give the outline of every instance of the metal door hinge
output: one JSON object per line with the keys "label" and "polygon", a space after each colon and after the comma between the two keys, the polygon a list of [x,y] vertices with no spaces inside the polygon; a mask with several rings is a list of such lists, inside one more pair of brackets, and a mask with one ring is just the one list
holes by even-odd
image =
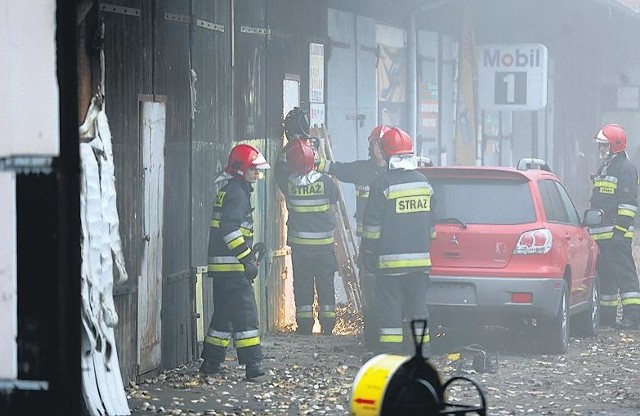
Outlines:
{"label": "metal door hinge", "polygon": [[246,26],[241,26],[240,28],[240,32],[243,33],[259,35],[268,36],[270,31],[268,28],[261,28]]}
{"label": "metal door hinge", "polygon": [[220,32],[224,32],[226,28],[222,25],[204,20],[200,19],[196,19],[196,26],[211,30],[217,31]]}
{"label": "metal door hinge", "polygon": [[270,28],[261,28],[246,26],[240,26],[240,32],[242,33],[258,35],[267,37],[269,40],[273,37],[282,38],[291,38],[291,35],[286,33],[275,31]]}
{"label": "metal door hinge", "polygon": [[191,22],[191,17],[187,15],[183,15],[170,13],[165,13],[164,16],[164,20],[168,21],[172,21],[180,23],[187,23],[187,24]]}
{"label": "metal door hinge", "polygon": [[113,13],[134,16],[140,16],[140,9],[118,6],[109,4],[101,3],[99,7],[100,11],[108,12]]}

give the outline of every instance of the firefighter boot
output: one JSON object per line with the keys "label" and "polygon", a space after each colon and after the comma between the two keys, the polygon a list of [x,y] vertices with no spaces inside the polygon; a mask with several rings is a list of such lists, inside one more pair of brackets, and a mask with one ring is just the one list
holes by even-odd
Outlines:
{"label": "firefighter boot", "polygon": [[313,326],[313,320],[309,319],[298,319],[296,333],[306,335],[308,335],[312,334]]}
{"label": "firefighter boot", "polygon": [[623,318],[616,326],[617,329],[628,330],[634,330],[640,328],[640,305],[623,305]]}
{"label": "firefighter boot", "polygon": [[600,327],[609,327],[616,328],[616,319],[617,311],[615,307],[603,306],[601,304],[600,311]]}
{"label": "firefighter boot", "polygon": [[222,372],[222,370],[219,362],[215,362],[210,360],[205,359],[201,365],[198,371],[206,375],[218,374]]}
{"label": "firefighter boot", "polygon": [[332,335],[334,327],[335,327],[335,318],[331,319],[320,319],[321,327],[321,334],[324,335]]}
{"label": "firefighter boot", "polygon": [[256,362],[246,364],[245,375],[246,373],[246,379],[252,379],[265,375],[266,373],[260,361]]}

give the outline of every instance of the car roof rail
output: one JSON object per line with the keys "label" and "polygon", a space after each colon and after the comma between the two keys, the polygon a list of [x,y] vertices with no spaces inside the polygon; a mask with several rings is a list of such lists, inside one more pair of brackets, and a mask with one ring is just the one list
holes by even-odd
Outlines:
{"label": "car roof rail", "polygon": [[546,161],[537,158],[533,158],[529,157],[530,158],[522,158],[518,161],[517,168],[518,170],[522,170],[537,169],[546,171],[551,172],[551,170]]}

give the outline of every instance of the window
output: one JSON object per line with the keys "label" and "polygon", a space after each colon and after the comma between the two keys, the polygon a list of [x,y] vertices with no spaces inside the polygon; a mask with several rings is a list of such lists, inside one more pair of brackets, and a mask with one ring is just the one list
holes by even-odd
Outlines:
{"label": "window", "polygon": [[530,223],[536,220],[533,202],[528,182],[523,180],[480,179],[470,178],[461,179],[445,178],[428,179],[434,188],[435,211],[437,219],[450,218],[455,218],[467,224],[500,224],[504,225]]}
{"label": "window", "polygon": [[[561,195],[556,181],[548,179],[549,180],[540,180],[538,183],[545,212],[548,221],[552,222],[567,223],[571,223],[566,205]],[[573,208],[574,213],[575,215],[575,208]]]}
{"label": "window", "polygon": [[553,181],[554,182],[563,202],[569,218],[569,223],[579,226],[581,225],[580,217],[568,193],[561,183]]}

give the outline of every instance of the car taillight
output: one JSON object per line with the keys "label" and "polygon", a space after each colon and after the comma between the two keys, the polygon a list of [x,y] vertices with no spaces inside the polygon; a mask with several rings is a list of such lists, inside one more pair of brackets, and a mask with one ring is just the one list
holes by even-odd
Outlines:
{"label": "car taillight", "polygon": [[511,299],[512,303],[520,303],[531,304],[532,302],[533,294],[531,293],[525,292],[521,293],[517,292],[515,292],[511,294]]}
{"label": "car taillight", "polygon": [[550,251],[552,244],[552,235],[549,229],[536,229],[538,230],[533,230],[522,233],[514,249],[513,254],[519,254],[523,255],[532,254],[544,254]]}

